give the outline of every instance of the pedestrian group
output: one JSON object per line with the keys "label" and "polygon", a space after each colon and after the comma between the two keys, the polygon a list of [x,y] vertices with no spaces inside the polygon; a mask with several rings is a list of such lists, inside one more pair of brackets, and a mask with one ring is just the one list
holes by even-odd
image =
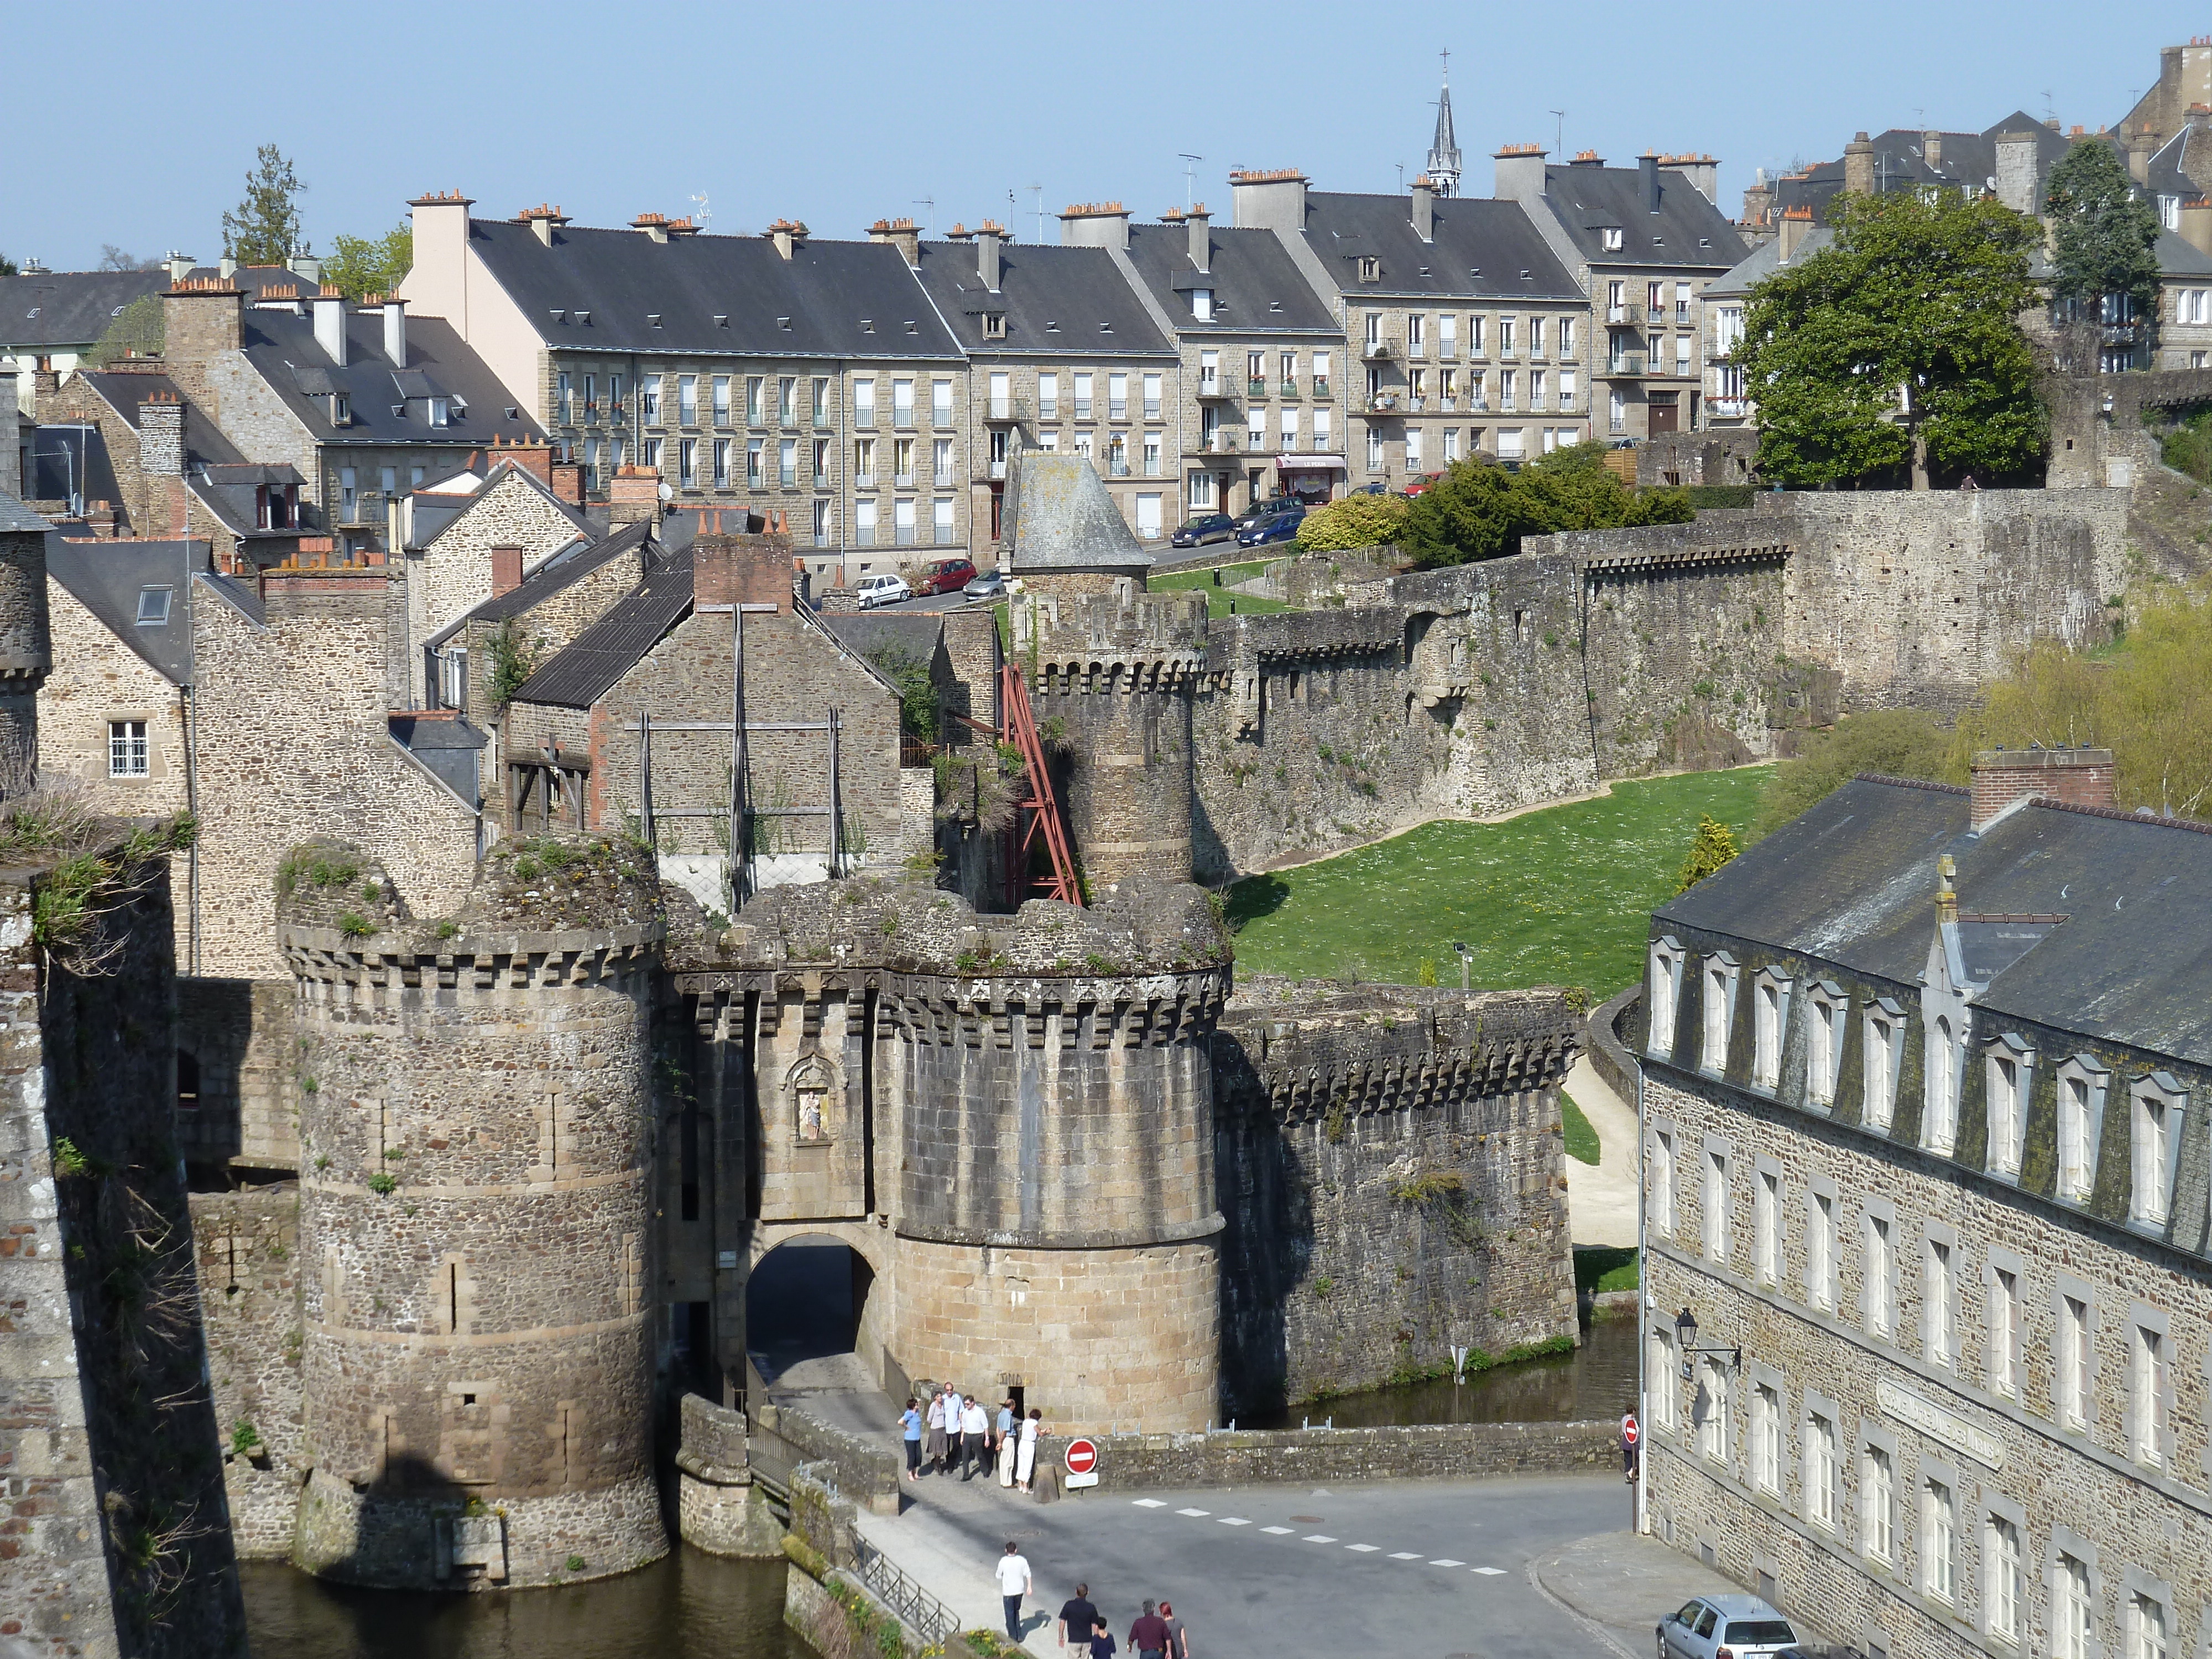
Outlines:
{"label": "pedestrian group", "polygon": [[1002,1399],[994,1417],[977,1395],[964,1395],[948,1385],[933,1393],[925,1406],[919,1397],[909,1397],[901,1420],[907,1461],[906,1479],[917,1482],[924,1473],[950,1474],[957,1468],[964,1482],[980,1470],[988,1475],[995,1472],[1000,1486],[1030,1492],[1038,1437],[1042,1432],[1042,1411],[1035,1409],[1018,1418],[1012,1397]]}

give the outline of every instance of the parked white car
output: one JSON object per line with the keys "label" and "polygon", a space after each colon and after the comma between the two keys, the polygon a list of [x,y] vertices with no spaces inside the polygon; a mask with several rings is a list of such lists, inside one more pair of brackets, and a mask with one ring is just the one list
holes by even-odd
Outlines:
{"label": "parked white car", "polygon": [[903,601],[912,597],[912,592],[908,583],[896,574],[887,573],[863,577],[856,586],[860,607],[865,610]]}

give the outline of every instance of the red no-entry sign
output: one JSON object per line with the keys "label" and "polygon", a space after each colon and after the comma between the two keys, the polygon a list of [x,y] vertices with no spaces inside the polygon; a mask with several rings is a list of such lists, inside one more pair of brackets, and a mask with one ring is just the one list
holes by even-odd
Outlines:
{"label": "red no-entry sign", "polygon": [[1068,1444],[1065,1455],[1066,1467],[1070,1474],[1080,1475],[1088,1474],[1095,1471],[1098,1460],[1098,1451],[1095,1443],[1087,1438],[1076,1438]]}
{"label": "red no-entry sign", "polygon": [[1631,1413],[1624,1416],[1622,1422],[1622,1435],[1625,1446],[1632,1447],[1637,1444],[1639,1434],[1638,1425],[1634,1415]]}

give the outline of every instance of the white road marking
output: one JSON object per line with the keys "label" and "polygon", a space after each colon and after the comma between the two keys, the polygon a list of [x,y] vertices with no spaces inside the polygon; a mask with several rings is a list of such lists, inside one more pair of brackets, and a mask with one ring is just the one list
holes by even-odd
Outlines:
{"label": "white road marking", "polygon": [[1433,1559],[1427,1564],[1444,1567],[1456,1567],[1468,1565],[1462,1561],[1447,1558],[1445,1559]]}
{"label": "white road marking", "polygon": [[1396,1553],[1390,1555],[1389,1559],[1400,1561],[1413,1561],[1421,1559],[1416,1553]]}
{"label": "white road marking", "polygon": [[1303,1537],[1302,1541],[1318,1543],[1328,1543],[1338,1541],[1333,1535],[1312,1534]]}
{"label": "white road marking", "polygon": [[1133,1506],[1152,1509],[1165,1507],[1164,1500],[1148,1498],[1133,1500]]}
{"label": "white road marking", "polygon": [[1289,1535],[1294,1529],[1280,1526],[1268,1526],[1261,1528],[1263,1533],[1273,1535]]}
{"label": "white road marking", "polygon": [[1240,1517],[1228,1516],[1218,1518],[1218,1523],[1237,1527],[1240,1527],[1251,1524],[1248,1519]]}
{"label": "white road marking", "polygon": [[1350,1551],[1357,1553],[1375,1553],[1379,1550],[1379,1547],[1364,1544],[1355,1544],[1345,1547]]}
{"label": "white road marking", "polygon": [[1211,1513],[1201,1509],[1193,1508],[1184,1508],[1175,1511],[1178,1516],[1192,1517],[1206,1517]]}
{"label": "white road marking", "polygon": [[1474,1573],[1485,1576],[1503,1576],[1504,1570],[1486,1566],[1472,1569]]}

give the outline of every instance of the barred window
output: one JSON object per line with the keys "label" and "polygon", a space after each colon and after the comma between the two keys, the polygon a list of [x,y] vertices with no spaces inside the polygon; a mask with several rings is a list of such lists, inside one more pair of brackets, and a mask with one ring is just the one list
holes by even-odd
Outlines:
{"label": "barred window", "polygon": [[143,720],[118,720],[109,722],[110,777],[146,777],[149,774],[149,750],[146,722]]}

